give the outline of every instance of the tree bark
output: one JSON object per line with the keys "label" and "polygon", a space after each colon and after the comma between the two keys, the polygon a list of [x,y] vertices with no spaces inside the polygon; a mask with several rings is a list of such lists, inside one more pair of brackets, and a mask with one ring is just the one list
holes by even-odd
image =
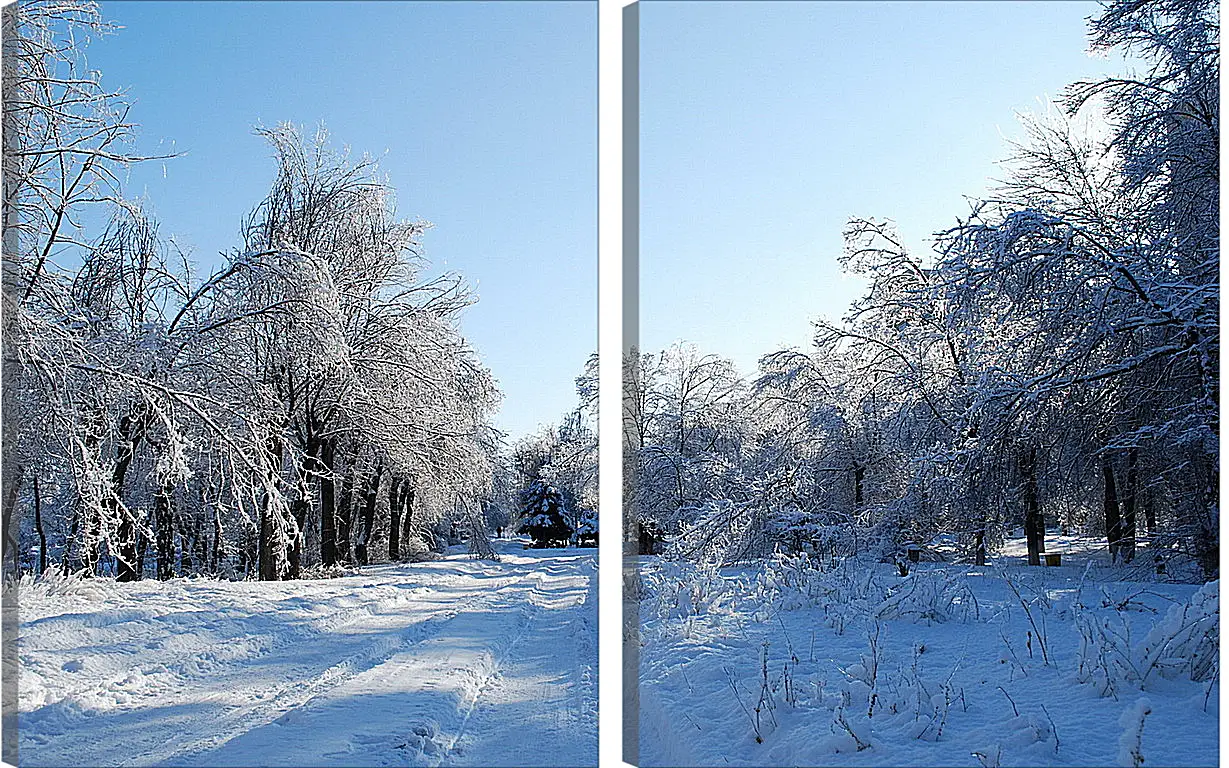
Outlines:
{"label": "tree bark", "polygon": [[41,500],[39,479],[37,475],[32,478],[33,486],[34,520],[36,529],[39,539],[39,574],[45,573],[48,567],[47,548],[47,540],[42,522],[41,511]]}
{"label": "tree bark", "polygon": [[298,481],[291,503],[291,512],[295,523],[296,529],[289,553],[289,563],[286,578],[292,580],[300,578],[302,570],[304,543],[307,519],[310,510],[309,479],[316,466],[316,459],[320,443],[315,437],[309,437],[306,442],[305,451],[299,463],[296,473]]}
{"label": "tree bark", "polygon": [[[9,455],[14,453],[13,448],[6,448],[4,452],[4,463],[6,467],[5,477],[3,521],[3,562],[6,569],[11,568],[11,573],[15,575],[18,571],[18,556],[13,514],[17,504],[18,496],[24,470],[24,466],[10,459]],[[9,422],[13,420],[9,417],[5,417],[7,428]]]}
{"label": "tree bark", "polygon": [[336,530],[336,551],[338,562],[347,563],[354,562],[354,555],[352,549],[352,522],[354,503],[354,494],[357,469],[357,449],[351,453],[348,461],[342,458],[348,464],[344,473],[337,505],[335,524]]}
{"label": "tree bark", "polygon": [[[113,471],[112,482],[112,496],[106,500],[106,504],[112,515],[119,513],[120,501],[127,472],[134,457],[136,448],[143,434],[137,418],[132,414],[125,414],[119,421],[119,439]],[[118,542],[117,551],[117,582],[127,582],[139,579],[141,574],[137,564],[137,531],[132,512],[124,508],[121,515],[117,533]]]}
{"label": "tree bark", "polygon": [[172,483],[165,483],[156,494],[154,508],[156,571],[158,581],[167,581],[175,576],[174,560],[175,555],[174,538],[174,526],[172,502],[174,487]]}
{"label": "tree bark", "polygon": [[259,579],[265,581],[275,581],[278,577],[275,560],[272,549],[273,528],[271,519],[270,500],[266,494],[261,507],[259,527],[258,550],[258,569]]}
{"label": "tree bark", "polygon": [[[261,502],[258,542],[258,572],[260,580],[272,581],[278,579],[280,575],[278,565],[280,559],[275,546],[281,544],[273,541],[275,529],[273,518],[273,490],[266,489]],[[282,443],[278,438],[271,438],[266,445],[266,482],[271,485],[276,482],[276,477],[281,465]]]}
{"label": "tree bark", "polygon": [[1132,561],[1135,553],[1136,543],[1136,514],[1138,449],[1132,446],[1127,453],[1127,466],[1126,483],[1122,505],[1121,536],[1120,552],[1122,561],[1128,563]]}
{"label": "tree bark", "polygon": [[986,536],[984,528],[976,531],[974,535],[974,553],[975,565],[984,567],[987,563],[987,557]]}
{"label": "tree bark", "polygon": [[1119,544],[1121,537],[1121,525],[1119,503],[1117,495],[1113,468],[1109,454],[1103,454],[1102,459],[1102,469],[1104,480],[1104,513],[1107,539],[1112,561],[1116,561],[1119,553]]}
{"label": "tree bark", "polygon": [[220,502],[213,507],[213,535],[209,558],[209,569],[211,573],[217,574],[220,566],[223,554],[223,540],[224,532],[221,517],[221,506]]}
{"label": "tree bark", "polygon": [[1023,497],[1025,514],[1024,523],[1028,561],[1028,565],[1039,566],[1044,536],[1044,520],[1040,510],[1036,474],[1036,448],[1031,446],[1022,457],[1021,468],[1023,479]]}
{"label": "tree bark", "polygon": [[367,480],[363,493],[363,505],[361,510],[359,536],[355,546],[356,561],[360,565],[367,565],[369,561],[369,547],[374,525],[375,511],[377,503],[379,488],[384,469],[382,462],[377,464]]}
{"label": "tree bark", "polygon": [[396,561],[400,559],[401,500],[403,480],[394,475],[390,479],[388,496],[389,500],[390,520],[388,540],[388,555],[391,561]]}
{"label": "tree bark", "polygon": [[415,496],[414,488],[411,480],[407,479],[405,482],[402,500],[403,508],[401,529],[401,540],[403,545],[407,547],[414,533],[412,507]]}
{"label": "tree bark", "polygon": [[337,561],[336,489],[335,471],[336,438],[329,438],[322,441],[320,448],[320,463],[322,471],[319,481],[320,495],[320,540],[321,562],[324,566],[334,565]]}

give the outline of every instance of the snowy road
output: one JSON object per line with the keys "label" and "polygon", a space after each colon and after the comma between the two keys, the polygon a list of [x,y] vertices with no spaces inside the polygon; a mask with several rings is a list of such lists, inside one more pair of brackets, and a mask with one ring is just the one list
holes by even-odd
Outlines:
{"label": "snowy road", "polygon": [[596,764],[596,550],[534,551],[503,541],[502,561],[493,564],[454,554],[440,562],[369,567],[362,575],[329,580],[273,583],[184,580],[119,585],[107,580],[55,582],[25,588],[21,595],[20,760],[23,765],[300,765],[520,766]]}

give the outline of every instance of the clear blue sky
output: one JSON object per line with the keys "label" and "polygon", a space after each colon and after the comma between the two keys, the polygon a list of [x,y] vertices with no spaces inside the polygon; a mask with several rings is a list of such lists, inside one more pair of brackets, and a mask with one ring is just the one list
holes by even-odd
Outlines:
{"label": "clear blue sky", "polygon": [[129,196],[147,195],[166,233],[192,248],[200,264],[217,263],[217,253],[240,245],[239,223],[266,191],[274,173],[270,152],[251,127],[287,121],[314,127],[323,120],[335,142],[378,157],[397,192],[400,214],[433,222],[424,250],[435,268],[461,272],[476,287],[481,300],[463,317],[462,330],[497,377],[506,397],[496,423],[515,437],[558,419],[575,405],[574,379],[597,344],[596,123],[597,85],[596,2],[104,2],[102,13],[126,28],[89,45],[88,60],[111,87],[126,87],[136,104],[129,117],[141,125],[138,149],[187,152],[179,158],[138,168],[127,181]]}
{"label": "clear blue sky", "polygon": [[1010,150],[1003,136],[1019,137],[1016,113],[1037,110],[1071,81],[1118,69],[1122,63],[1087,56],[1085,18],[1098,9],[1092,2],[648,2],[641,4],[641,347],[653,351],[680,339],[732,358],[745,373],[753,373],[758,356],[786,346],[809,346],[814,317],[840,318],[863,286],[840,275],[841,232],[850,216],[893,218],[911,249],[928,249],[927,238],[969,212],[964,196],[982,196]]}

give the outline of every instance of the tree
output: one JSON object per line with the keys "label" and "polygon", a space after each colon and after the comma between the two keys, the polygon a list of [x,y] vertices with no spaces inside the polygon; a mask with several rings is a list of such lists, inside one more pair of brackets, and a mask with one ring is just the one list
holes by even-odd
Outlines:
{"label": "tree", "polygon": [[534,480],[520,494],[520,510],[521,520],[518,530],[531,536],[533,547],[538,548],[566,545],[573,533],[573,528],[566,522],[567,510],[563,497],[559,490],[540,480]]}

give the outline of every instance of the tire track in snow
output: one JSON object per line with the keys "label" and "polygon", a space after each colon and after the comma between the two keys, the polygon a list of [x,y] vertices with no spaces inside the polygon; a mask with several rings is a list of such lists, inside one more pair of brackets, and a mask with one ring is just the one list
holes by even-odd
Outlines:
{"label": "tire track in snow", "polygon": [[[469,612],[488,608],[494,600],[488,595],[460,609],[449,603],[427,601],[442,607],[422,620],[403,628],[385,633],[374,643],[334,664],[310,678],[279,687],[272,696],[258,703],[239,707],[220,731],[215,723],[210,723],[208,734],[196,738],[186,737],[175,742],[176,746],[126,761],[123,766],[165,764],[169,761],[179,764],[192,764],[234,739],[262,726],[290,720],[296,711],[300,711],[351,679],[390,661],[394,657],[414,647],[437,639],[451,621]],[[362,627],[364,621],[370,621],[380,609],[394,608],[408,599],[394,583],[378,582],[362,587],[379,591],[391,586],[396,589],[387,600],[377,596],[371,601],[339,611],[325,618],[321,624],[330,631],[345,627]],[[521,580],[525,576],[514,576],[510,579],[500,569],[485,569],[477,573],[445,574],[411,590],[409,594],[430,595],[437,589],[458,586],[477,579],[493,579],[508,582],[490,591],[497,593]],[[377,570],[375,576],[396,579],[405,576],[398,569],[384,574]],[[328,636],[327,630],[311,638],[318,641]]]}
{"label": "tire track in snow", "polygon": [[464,737],[467,727],[479,701],[502,671],[508,658],[525,635],[528,627],[532,625],[542,610],[537,607],[521,624],[520,629],[504,651],[504,658],[493,657],[492,667],[479,682],[468,704],[463,709],[461,721],[455,733],[449,741],[446,748],[440,754],[439,759],[432,764],[431,768],[438,768],[453,754],[459,741]]}
{"label": "tire track in snow", "polygon": [[[272,696],[257,703],[239,707],[222,717],[222,725],[215,719],[208,722],[208,734],[190,734],[170,742],[164,742],[160,748],[130,758],[118,764],[122,767],[142,765],[186,764],[256,727],[275,722],[307,704],[312,700],[356,675],[378,666],[391,657],[438,634],[446,623],[458,615],[458,610],[450,609],[433,615],[394,633],[387,633],[362,650],[347,657],[308,679],[295,681],[278,689]],[[428,625],[433,625],[433,632],[426,631]]]}
{"label": "tire track in snow", "polygon": [[[523,604],[519,610],[523,618],[513,639],[497,653],[491,652],[492,666],[479,682],[472,697],[459,710],[461,722],[443,750],[426,764],[431,768],[438,768],[462,756],[457,747],[470,732],[469,728],[485,697],[502,684],[505,671],[538,660],[523,652],[525,638],[539,632],[559,632],[569,639],[565,697],[552,700],[552,687],[545,682],[534,683],[535,712],[550,713],[553,724],[550,733],[575,737],[577,726],[583,719],[582,697],[593,692],[591,685],[586,685],[578,638],[589,638],[589,625],[582,607],[595,596],[594,568],[587,573],[575,573],[575,566],[547,562],[544,568],[528,571],[520,581],[528,583],[528,589],[523,591]],[[546,743],[534,743],[530,751],[538,756],[552,752]],[[543,618],[558,613],[558,626],[540,628]],[[550,651],[544,656],[558,659],[558,652]],[[510,584],[499,591],[505,591],[516,585]],[[591,758],[596,762],[596,748]],[[544,584],[550,578],[555,584]],[[578,582],[583,579],[583,589]]]}
{"label": "tire track in snow", "polygon": [[[555,753],[576,752],[570,745],[583,717],[583,643],[592,641],[579,606],[591,597],[593,567],[582,558],[534,557],[513,553],[500,565],[450,559],[418,569],[376,567],[351,584],[303,585],[302,591],[251,585],[223,585],[153,594],[147,605],[156,622],[138,622],[93,639],[108,682],[121,667],[133,671],[119,699],[91,693],[99,678],[83,688],[61,672],[47,683],[66,681],[63,703],[22,713],[24,727],[32,714],[41,718],[22,738],[32,764],[202,765],[225,760],[248,766],[258,753],[276,762],[279,739],[294,738],[302,764],[359,759],[435,765],[468,762],[459,750],[496,761],[509,734],[529,723],[539,736],[534,744]],[[311,719],[342,706],[367,689],[369,679],[383,695],[401,696],[428,719],[451,722],[437,743],[442,752],[408,754],[396,742],[405,728],[405,709],[394,709],[355,719],[352,740],[361,747],[334,755],[324,750],[344,732],[312,733]],[[75,615],[49,603],[48,622],[39,622],[31,650],[58,667],[71,648],[57,638],[71,630]],[[104,602],[90,623],[118,627]],[[186,605],[189,609],[165,623],[159,620]],[[470,660],[447,667],[451,655]]]}

